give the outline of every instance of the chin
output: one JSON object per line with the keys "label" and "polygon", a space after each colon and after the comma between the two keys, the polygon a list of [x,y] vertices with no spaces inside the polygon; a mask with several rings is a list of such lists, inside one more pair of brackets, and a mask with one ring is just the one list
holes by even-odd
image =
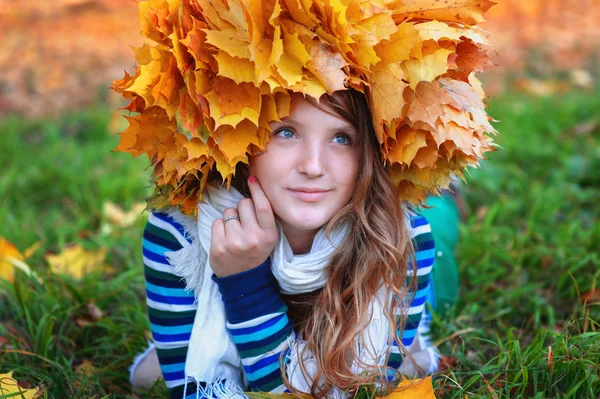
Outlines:
{"label": "chin", "polygon": [[306,211],[301,215],[283,215],[279,218],[286,223],[298,229],[303,230],[316,230],[320,229],[323,225],[327,224],[333,215],[329,217],[320,216],[312,214],[311,217],[307,217],[307,214],[310,214],[310,211]]}

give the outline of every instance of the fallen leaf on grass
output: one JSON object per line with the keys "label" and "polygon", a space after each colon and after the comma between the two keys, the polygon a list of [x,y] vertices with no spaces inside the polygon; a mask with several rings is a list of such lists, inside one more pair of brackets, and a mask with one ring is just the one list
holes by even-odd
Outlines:
{"label": "fallen leaf on grass", "polygon": [[81,317],[76,317],[74,320],[76,324],[80,327],[85,327],[104,317],[104,312],[98,308],[96,304],[92,303],[88,303],[87,308],[88,312]]}
{"label": "fallen leaf on grass", "polygon": [[593,290],[588,292],[581,295],[581,300],[584,304],[587,303],[587,304],[596,302],[600,302],[600,289],[595,289]]}
{"label": "fallen leaf on grass", "polygon": [[83,360],[83,362],[77,366],[75,368],[75,373],[79,375],[84,377],[93,375],[96,371],[96,367],[88,360]]}
{"label": "fallen leaf on grass", "polygon": [[[34,277],[41,282],[41,280],[35,275],[24,261],[27,257],[20,252],[12,243],[0,236],[0,279],[4,279],[13,284],[14,282],[15,268],[20,269],[28,275]],[[31,248],[26,251],[27,253],[31,252]]]}
{"label": "fallen leaf on grass", "polygon": [[40,392],[40,388],[31,389],[27,389],[20,387],[17,381],[12,377],[13,371],[8,372],[10,373],[4,374],[0,373],[0,397],[5,398],[28,399],[33,399],[39,396]]}
{"label": "fallen leaf on grass", "polygon": [[448,370],[453,370],[458,365],[458,361],[456,357],[450,356],[442,356],[439,360],[439,364],[438,371],[440,372]]}
{"label": "fallen leaf on grass", "polygon": [[103,205],[103,214],[106,218],[109,223],[121,227],[126,227],[131,225],[138,219],[142,216],[142,212],[145,210],[146,206],[144,203],[135,203],[128,212],[126,211],[116,204],[110,201],[106,201]]}
{"label": "fallen leaf on grass", "polygon": [[404,377],[393,392],[383,398],[392,399],[436,399],[432,383],[432,377],[430,376],[423,379],[417,379],[411,380]]}
{"label": "fallen leaf on grass", "polygon": [[67,274],[77,279],[81,278],[85,275],[98,268],[102,268],[108,271],[109,267],[103,263],[107,253],[107,249],[101,249],[94,251],[85,250],[82,246],[78,244],[67,246],[61,253],[54,255],[46,255],[46,259],[53,273],[58,274]]}

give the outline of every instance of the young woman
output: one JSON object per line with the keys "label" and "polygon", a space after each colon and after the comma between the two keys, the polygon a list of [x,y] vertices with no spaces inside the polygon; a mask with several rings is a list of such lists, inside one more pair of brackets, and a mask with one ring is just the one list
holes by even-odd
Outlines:
{"label": "young woman", "polygon": [[[134,50],[139,67],[112,87],[129,100],[129,127],[122,133],[118,150],[150,157],[156,189],[143,241],[149,315],[154,344],[135,361],[131,374],[135,387],[162,374],[173,398],[230,397],[244,390],[308,393],[316,397],[349,397],[365,384],[387,390],[401,374],[420,375],[436,370],[437,354],[420,333],[434,257],[448,256],[457,233],[439,235],[449,243],[436,251],[429,223],[403,201],[422,201],[428,192],[438,193],[447,188],[452,175],[460,176],[495,147],[488,133],[495,132],[486,113],[482,85],[474,75],[493,64],[485,54],[490,49],[485,32],[476,26],[494,2],[458,0],[441,6],[428,0],[367,2],[360,0],[336,1],[306,0],[148,0],[138,2],[144,45]],[[456,286],[455,274],[436,285],[436,306],[448,306]]]}
{"label": "young woman", "polygon": [[[435,253],[429,222],[399,201],[397,191],[382,163],[369,109],[364,94],[346,89],[321,98],[320,103],[298,94],[293,95],[289,116],[271,125],[272,135],[263,154],[253,156],[238,169],[228,194],[217,174],[211,174],[204,204],[199,205],[198,221],[174,211],[151,213],[144,234],[143,247],[149,315],[155,346],[140,357],[132,371],[133,382],[152,377],[157,358],[171,397],[219,397],[242,389],[278,393],[296,390],[317,396],[339,397],[356,393],[359,386],[377,384],[382,388],[401,371],[410,375],[434,372],[437,366],[437,353],[418,332]],[[204,266],[189,257],[208,258],[209,270],[198,272]],[[189,378],[195,373],[211,379]],[[196,347],[190,355],[189,347],[195,342]]]}

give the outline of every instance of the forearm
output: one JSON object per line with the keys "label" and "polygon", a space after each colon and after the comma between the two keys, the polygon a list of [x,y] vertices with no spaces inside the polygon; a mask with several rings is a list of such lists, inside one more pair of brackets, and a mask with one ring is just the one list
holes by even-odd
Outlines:
{"label": "forearm", "polygon": [[227,326],[238,349],[247,378],[253,391],[272,392],[277,393],[285,391],[279,363],[282,356],[282,361],[286,363],[286,355],[285,351],[290,341],[295,339],[291,321],[287,314],[287,307],[280,296],[278,285],[270,269],[270,259],[263,264],[248,271],[223,278],[217,278],[213,275],[213,280],[218,284],[225,306],[228,318]]}
{"label": "forearm", "polygon": [[[182,399],[185,382],[185,363],[189,342],[197,307],[193,293],[185,289],[185,282],[176,273],[165,257],[165,253],[181,250],[186,242],[178,230],[180,228],[167,214],[151,214],[145,229],[143,239],[143,257],[149,320],[159,362],[171,399]],[[188,392],[191,388],[195,393],[196,387],[188,384]]]}

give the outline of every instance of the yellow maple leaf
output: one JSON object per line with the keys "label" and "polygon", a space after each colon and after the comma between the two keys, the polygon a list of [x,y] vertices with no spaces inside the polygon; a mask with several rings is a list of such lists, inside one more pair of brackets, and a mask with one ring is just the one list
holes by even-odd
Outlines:
{"label": "yellow maple leaf", "polygon": [[403,22],[398,26],[398,30],[390,36],[390,40],[384,40],[375,47],[377,54],[381,59],[387,63],[394,63],[408,60],[411,50],[422,42],[418,32],[413,24],[407,22]]}
{"label": "yellow maple leaf", "polygon": [[307,68],[322,82],[329,94],[331,94],[335,91],[345,89],[345,85],[346,75],[342,69],[344,67],[348,64],[340,54],[331,51],[323,43],[319,43],[310,47],[309,52],[311,59],[307,64]]}
{"label": "yellow maple leaf", "polygon": [[0,236],[0,278],[8,281],[12,284],[14,281],[14,266],[12,260],[18,260],[23,261],[24,257],[18,249],[11,243],[7,240]]}
{"label": "yellow maple leaf", "polygon": [[134,203],[129,211],[126,211],[122,208],[116,204],[110,201],[105,201],[103,205],[103,214],[107,219],[109,223],[122,227],[126,227],[131,225],[138,219],[142,216],[142,213],[145,209],[146,205],[143,203]]}
{"label": "yellow maple leaf", "polygon": [[24,251],[24,254],[19,251],[14,245],[4,238],[0,236],[0,279],[6,280],[12,284],[14,282],[15,268],[36,279],[40,282],[42,282],[24,261],[31,256],[40,247],[40,242],[36,243]]}
{"label": "yellow maple leaf", "polygon": [[401,381],[393,392],[383,398],[392,399],[436,399],[432,384],[432,377],[428,376],[427,378],[411,380],[404,378]]}
{"label": "yellow maple leaf", "polygon": [[16,380],[12,377],[13,371],[8,372],[10,373],[0,373],[0,397],[4,398],[27,399],[33,399],[39,396],[41,393],[39,388],[29,389],[21,388]]}
{"label": "yellow maple leaf", "polygon": [[420,82],[417,86],[415,91],[406,88],[404,97],[407,103],[407,116],[413,123],[418,122],[422,122],[428,125],[434,130],[437,125],[437,120],[443,113],[442,104],[452,104],[452,98],[436,82],[432,83],[426,82]]}
{"label": "yellow maple leaf", "polygon": [[476,24],[484,21],[483,14],[496,3],[489,0],[445,0],[443,4],[436,0],[404,0],[398,3],[402,5],[395,10],[394,21],[399,22],[409,19],[440,20],[440,21],[455,22],[466,24]]}
{"label": "yellow maple leaf", "polygon": [[81,278],[95,269],[102,267],[106,257],[107,250],[103,248],[96,251],[90,251],[86,250],[79,244],[75,244],[67,247],[60,253],[55,255],[46,255],[46,259],[53,273],[62,274],[67,274],[77,279]]}
{"label": "yellow maple leaf", "polygon": [[373,105],[373,110],[374,126],[380,140],[383,136],[381,129],[381,125],[386,122],[390,123],[399,113],[405,103],[403,95],[404,88],[407,87],[404,73],[400,66],[394,63],[383,66],[378,66],[372,75],[372,88],[371,93]]}
{"label": "yellow maple leaf", "polygon": [[421,60],[417,59],[411,59],[403,63],[403,68],[406,74],[407,79],[410,83],[410,87],[414,90],[419,82],[431,82],[439,76],[444,74],[448,69],[448,62],[447,64],[448,55],[452,53],[452,51],[441,48],[431,54],[424,55]]}
{"label": "yellow maple leaf", "polygon": [[410,166],[418,151],[422,148],[427,146],[426,140],[429,133],[423,130],[414,130],[407,126],[406,126],[397,131],[397,141],[390,146],[388,158],[393,162],[403,163]]}

